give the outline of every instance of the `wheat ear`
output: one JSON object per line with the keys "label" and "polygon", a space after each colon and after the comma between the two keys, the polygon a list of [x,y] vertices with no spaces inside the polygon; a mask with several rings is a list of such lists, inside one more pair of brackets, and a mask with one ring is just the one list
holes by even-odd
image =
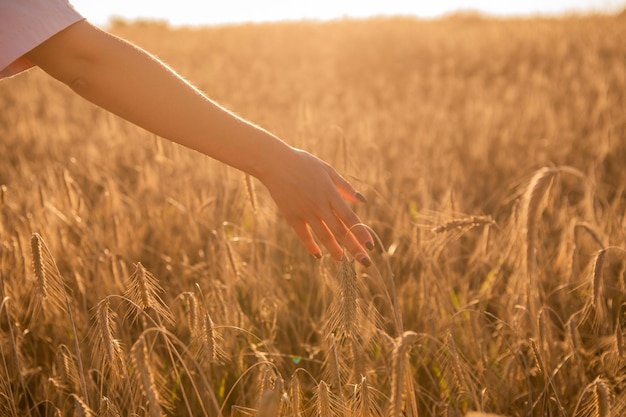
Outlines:
{"label": "wheat ear", "polygon": [[139,306],[143,311],[151,309],[156,313],[159,320],[163,320],[171,324],[174,323],[173,317],[169,309],[158,295],[164,291],[158,282],[158,280],[138,261],[134,272],[129,278],[124,296],[134,302],[130,311],[133,316],[133,322],[143,313],[135,307]]}
{"label": "wheat ear", "polygon": [[602,249],[596,253],[593,261],[592,272],[592,299],[591,301],[597,316],[597,323],[603,323],[608,314],[604,302],[604,291],[603,270],[607,249]]}
{"label": "wheat ear", "polygon": [[338,417],[344,414],[346,410],[344,405],[339,400],[332,392],[326,382],[322,380],[318,384],[314,393],[315,407],[315,415],[318,417]]}
{"label": "wheat ear", "polygon": [[75,414],[73,414],[77,417],[96,417],[96,415],[83,400],[79,397],[73,394],[70,396],[74,399],[75,409]]}
{"label": "wheat ear", "polygon": [[[405,380],[408,380],[407,385],[412,386],[410,379],[410,367],[408,363],[408,355],[413,345],[418,339],[417,333],[410,331],[405,331],[402,336],[398,337],[396,341],[392,356],[391,385],[390,411],[389,412],[390,417],[400,417],[406,415],[403,408],[405,395],[407,390],[405,386]],[[416,417],[416,412],[412,414]]]}
{"label": "wheat ear", "polygon": [[365,376],[363,376],[360,383],[355,386],[355,394],[356,398],[353,416],[354,415],[361,417],[377,417],[381,415],[381,413],[370,386]]}
{"label": "wheat ear", "polygon": [[37,232],[31,235],[31,244],[32,262],[33,270],[36,281],[35,297],[32,298],[34,303],[31,309],[31,320],[36,318],[39,312],[49,304],[54,306],[57,310],[66,312],[66,301],[64,284],[61,276],[57,269],[56,264],[43,239]]}
{"label": "wheat ear", "polygon": [[98,413],[98,417],[121,417],[121,414],[118,408],[106,397],[102,397],[100,407]]}
{"label": "wheat ear", "polygon": [[58,305],[64,302],[64,306],[60,308],[67,313],[67,314],[72,331],[77,364],[80,384],[83,397],[88,405],[88,393],[84,376],[84,369],[80,352],[79,339],[68,293],[66,289],[60,272],[53,257],[43,239],[38,233],[33,233],[31,237],[31,245],[33,260],[33,267],[38,284],[39,294],[42,300],[48,299],[52,296],[56,299],[52,302]]}
{"label": "wheat ear", "polygon": [[529,317],[536,317],[537,299],[538,294],[535,286],[536,258],[536,250],[537,228],[539,209],[540,204],[544,196],[548,190],[555,176],[559,173],[559,169],[551,168],[542,168],[533,176],[522,199],[522,207],[521,216],[523,224],[525,252],[524,264],[526,275],[526,300]]}
{"label": "wheat ear", "polygon": [[131,349],[131,353],[134,369],[138,379],[138,384],[143,394],[147,400],[148,410],[150,417],[162,417],[161,400],[155,381],[154,374],[149,359],[149,354],[145,342],[144,337],[140,337],[135,343]]}
{"label": "wheat ear", "polygon": [[613,394],[605,380],[599,377],[585,387],[575,407],[573,415],[576,416],[581,414],[596,417],[612,417],[612,408],[614,400]]}
{"label": "wheat ear", "polygon": [[303,395],[301,385],[296,372],[294,372],[289,383],[290,413],[291,417],[302,417],[302,412],[301,408],[302,406],[302,399]]}
{"label": "wheat ear", "polygon": [[121,341],[115,337],[115,324],[116,316],[110,306],[109,298],[104,298],[98,304],[95,310],[94,321],[91,332],[91,339],[94,345],[93,353],[94,359],[98,364],[103,373],[108,375],[115,384],[120,376],[125,374],[125,363],[123,347]]}

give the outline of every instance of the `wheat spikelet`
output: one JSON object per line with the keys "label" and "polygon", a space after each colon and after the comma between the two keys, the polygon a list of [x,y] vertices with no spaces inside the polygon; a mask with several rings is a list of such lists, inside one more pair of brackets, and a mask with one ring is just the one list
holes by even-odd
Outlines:
{"label": "wheat spikelet", "polygon": [[349,368],[346,364],[345,356],[340,351],[335,335],[331,333],[326,336],[326,346],[324,360],[322,367],[322,374],[324,379],[329,381],[331,385],[335,387],[339,392],[343,392],[344,384],[347,378],[346,374],[349,372]]}
{"label": "wheat spikelet", "polygon": [[531,339],[530,342],[531,351],[537,367],[542,374],[545,382],[547,383],[548,379],[548,372],[546,368],[544,363],[543,358],[538,348],[536,341],[533,339]]}
{"label": "wheat spikelet", "polygon": [[294,372],[291,378],[289,385],[290,411],[290,415],[293,417],[302,417],[302,399],[303,395],[301,385],[296,373]]}
{"label": "wheat spikelet", "polygon": [[358,324],[357,318],[358,304],[358,298],[357,279],[353,263],[349,262],[344,254],[341,260],[338,274],[340,285],[340,321],[343,332],[347,335],[354,334],[355,329]]}
{"label": "wheat spikelet", "polygon": [[103,298],[97,305],[94,316],[94,323],[91,330],[91,339],[94,345],[93,351],[94,359],[98,364],[100,369],[115,381],[125,373],[125,362],[123,348],[121,341],[115,337],[115,313],[111,310],[110,303],[108,298]]}
{"label": "wheat spikelet", "polygon": [[225,247],[227,256],[233,273],[236,278],[240,277],[240,272],[236,262],[235,255],[229,240],[224,231],[222,234],[223,238],[224,246]]}
{"label": "wheat spikelet", "polygon": [[188,326],[192,334],[197,333],[201,325],[200,314],[200,310],[197,298],[194,292],[185,292],[181,295],[185,304],[185,309],[187,320]]}
{"label": "wheat spikelet", "polygon": [[437,234],[446,233],[451,231],[472,229],[473,228],[486,225],[493,225],[496,223],[488,216],[472,216],[466,218],[449,221],[441,225],[435,227],[431,229],[433,233]]}
{"label": "wheat spikelet", "polygon": [[200,355],[201,361],[208,364],[219,363],[222,358],[224,358],[225,354],[219,344],[221,339],[215,328],[214,324],[209,313],[205,313],[204,316],[200,336],[201,345],[200,350]]}
{"label": "wheat spikelet", "polygon": [[58,379],[58,383],[62,389],[73,391],[79,386],[79,375],[75,359],[65,344],[58,345],[56,357],[57,369],[60,375]]}
{"label": "wheat spikelet", "polygon": [[330,403],[330,395],[328,387],[325,381],[322,380],[317,386],[316,397],[316,415],[319,417],[328,417],[333,416]]}
{"label": "wheat spikelet", "polygon": [[212,319],[207,312],[204,317],[203,334],[203,339],[207,358],[210,363],[213,363],[216,359],[217,355],[216,353],[217,349],[215,332]]}
{"label": "wheat spikelet", "polygon": [[339,292],[338,303],[333,304],[330,310],[326,326],[326,334],[334,333],[341,339],[348,337],[358,332],[359,325],[361,320],[362,312],[359,303],[359,291],[357,285],[357,277],[354,268],[354,261],[349,261],[344,254],[341,259],[337,275],[337,281],[339,285]]}
{"label": "wheat spikelet", "polygon": [[245,181],[247,193],[252,207],[253,208],[253,212],[257,213],[257,201],[255,189],[254,184],[252,179],[252,175],[246,174],[245,177]]}
{"label": "wheat spikelet", "polygon": [[465,377],[460,358],[452,333],[449,330],[446,335],[446,345],[450,360],[452,364],[453,373],[455,374],[457,384],[462,387],[465,386]]}
{"label": "wheat spikelet", "polygon": [[144,396],[147,400],[147,406],[150,417],[161,417],[162,413],[160,396],[156,385],[153,371],[149,359],[149,354],[143,337],[140,337],[132,347],[131,352],[133,366],[138,379],[138,384]]}
{"label": "wheat spikelet", "polygon": [[[135,270],[128,280],[127,287],[124,296],[131,300],[144,311],[151,309],[156,313],[158,318],[172,324],[174,321],[171,313],[159,295],[163,290],[159,284],[157,279],[138,262]],[[133,305],[130,311],[133,316],[134,322],[143,313]]]}
{"label": "wheat spikelet", "polygon": [[604,292],[603,268],[607,250],[606,249],[602,249],[596,253],[593,261],[592,272],[592,293],[591,302],[595,312],[596,312],[596,316],[597,324],[604,323],[608,315],[604,301]]}
{"label": "wheat spikelet", "polygon": [[318,383],[314,394],[315,408],[315,415],[318,417],[338,417],[344,414],[346,410],[344,405],[339,400],[331,391],[326,382],[323,380]]}
{"label": "wheat spikelet", "polygon": [[98,417],[121,417],[121,414],[118,408],[106,397],[102,397],[100,407],[98,413]]}
{"label": "wheat spikelet", "polygon": [[[408,354],[413,345],[418,339],[418,335],[412,331],[405,331],[402,336],[398,337],[396,341],[392,356],[391,384],[390,408],[389,413],[390,417],[400,417],[405,415],[405,412],[411,412],[404,409],[405,395],[407,391],[407,386],[412,387],[410,371],[410,366],[408,362]],[[415,411],[412,416],[417,416]]]}
{"label": "wheat spikelet", "polygon": [[612,409],[614,401],[613,393],[604,379],[598,377],[584,388],[576,406],[573,415],[575,417],[612,417]]}
{"label": "wheat spikelet", "polygon": [[545,194],[549,188],[555,176],[559,173],[559,169],[549,168],[542,168],[533,176],[528,186],[522,199],[522,203],[521,218],[523,223],[524,241],[524,268],[526,275],[527,284],[525,292],[528,311],[531,318],[536,317],[536,308],[538,303],[536,299],[538,295],[535,284],[536,258],[537,218],[539,214],[539,206]]}
{"label": "wheat spikelet", "polygon": [[360,383],[355,386],[355,394],[354,411],[353,415],[361,417],[376,417],[381,416],[381,412],[373,394],[372,390],[365,376],[363,376]]}
{"label": "wheat spikelet", "polygon": [[70,396],[74,399],[75,409],[75,414],[73,414],[77,417],[96,417],[96,415],[83,400],[79,397],[73,394]]}
{"label": "wheat spikelet", "polygon": [[49,304],[53,306],[59,311],[65,311],[65,292],[64,285],[53,258],[44,242],[42,237],[37,233],[33,233],[31,239],[32,265],[37,284],[31,310],[31,320],[35,318],[40,310]]}
{"label": "wheat spikelet", "polygon": [[601,378],[596,378],[594,385],[594,395],[597,399],[596,398],[597,406],[597,415],[600,417],[611,417],[611,408],[613,400],[612,398],[612,394],[607,383]]}

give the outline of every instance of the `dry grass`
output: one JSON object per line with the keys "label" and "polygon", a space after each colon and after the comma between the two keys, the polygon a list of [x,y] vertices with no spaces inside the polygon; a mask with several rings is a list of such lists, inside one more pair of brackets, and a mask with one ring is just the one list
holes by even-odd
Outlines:
{"label": "dry grass", "polygon": [[72,415],[137,416],[549,416],[620,416],[626,412],[626,58],[626,22],[623,16],[575,16],[559,19],[490,20],[475,16],[456,16],[439,20],[384,19],[171,30],[160,24],[117,25],[114,30],[157,54],[224,105],[336,165],[367,197],[368,203],[354,207],[379,238],[372,268],[364,269],[345,258],[341,263],[311,260],[275,209],[266,191],[254,179],[146,133],[82,101],[37,70],[0,84],[0,414],[7,417]]}

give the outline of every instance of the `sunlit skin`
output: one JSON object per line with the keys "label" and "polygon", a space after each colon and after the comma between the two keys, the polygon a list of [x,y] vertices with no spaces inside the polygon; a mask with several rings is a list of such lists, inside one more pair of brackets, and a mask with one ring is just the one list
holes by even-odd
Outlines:
{"label": "sunlit skin", "polygon": [[256,177],[267,187],[278,207],[309,253],[316,258],[323,256],[319,243],[324,246],[334,259],[339,260],[345,250],[366,267],[372,263],[365,250],[373,247],[372,237],[348,203],[364,202],[364,198],[332,167],[309,153],[292,147],[270,133],[240,118],[218,105],[156,58],[139,48],[94,26],[86,21],[81,21],[60,32],[28,53],[27,58],[55,78],[66,84],[85,99],[151,132],[209,156]]}

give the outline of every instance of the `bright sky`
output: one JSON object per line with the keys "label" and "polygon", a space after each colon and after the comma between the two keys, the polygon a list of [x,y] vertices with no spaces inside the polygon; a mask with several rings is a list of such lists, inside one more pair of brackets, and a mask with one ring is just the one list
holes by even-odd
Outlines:
{"label": "bright sky", "polygon": [[127,19],[153,19],[166,20],[174,25],[192,25],[310,19],[334,19],[346,16],[358,18],[379,15],[407,15],[430,18],[460,10],[472,10],[499,16],[521,15],[525,16],[538,14],[551,15],[572,12],[582,13],[593,12],[614,12],[626,8],[626,0],[473,0],[443,0],[433,1],[405,0],[215,0],[111,0],[104,1],[86,0],[70,0],[74,7],[92,22],[99,25],[106,24],[111,16],[117,16]]}

